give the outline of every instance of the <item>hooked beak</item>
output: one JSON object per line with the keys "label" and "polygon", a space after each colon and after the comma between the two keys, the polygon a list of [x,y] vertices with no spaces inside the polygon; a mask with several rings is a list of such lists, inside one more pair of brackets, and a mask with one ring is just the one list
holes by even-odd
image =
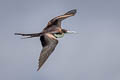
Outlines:
{"label": "hooked beak", "polygon": [[67,31],[68,34],[76,34],[78,32],[74,31]]}

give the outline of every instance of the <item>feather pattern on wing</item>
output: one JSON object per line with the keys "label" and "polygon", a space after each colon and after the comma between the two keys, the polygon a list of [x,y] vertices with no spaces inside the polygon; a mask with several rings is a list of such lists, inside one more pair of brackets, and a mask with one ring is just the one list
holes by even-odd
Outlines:
{"label": "feather pattern on wing", "polygon": [[56,25],[57,27],[61,27],[61,21],[67,18],[75,15],[77,11],[78,10],[74,9],[72,10],[71,10],[62,15],[56,17],[50,20],[47,25],[44,29],[44,30],[48,28],[52,27],[52,25]]}
{"label": "feather pattern on wing", "polygon": [[53,52],[55,48],[58,43],[58,40],[51,34],[47,33],[43,35],[42,35],[40,39],[41,41],[41,45],[42,43],[43,48],[40,55],[39,59],[39,63],[37,71],[38,71],[48,58],[52,52]]}

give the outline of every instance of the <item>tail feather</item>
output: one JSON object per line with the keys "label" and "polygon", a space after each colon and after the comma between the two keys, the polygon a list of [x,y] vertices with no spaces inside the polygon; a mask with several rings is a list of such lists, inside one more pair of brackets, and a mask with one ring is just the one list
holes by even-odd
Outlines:
{"label": "tail feather", "polygon": [[37,33],[29,34],[17,33],[14,34],[16,35],[27,36],[21,39],[24,39],[29,38],[38,37],[42,34],[41,33]]}

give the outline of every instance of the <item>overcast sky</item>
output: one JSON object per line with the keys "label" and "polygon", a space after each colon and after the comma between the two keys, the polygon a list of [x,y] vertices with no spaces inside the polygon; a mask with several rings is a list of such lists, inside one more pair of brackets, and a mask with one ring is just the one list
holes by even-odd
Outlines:
{"label": "overcast sky", "polygon": [[[0,80],[120,80],[120,0],[0,0],[0,57]],[[64,38],[59,39],[59,43],[54,51],[47,61],[42,67],[39,72],[36,71],[38,66],[38,59],[42,48],[40,43],[39,38],[27,39],[22,40],[20,36],[14,36],[14,32],[29,33],[40,32],[47,24],[49,20],[64,13],[72,9],[77,9],[77,14],[70,18],[63,21],[62,27],[69,30],[73,30],[78,32],[81,34],[69,34],[64,36]]]}

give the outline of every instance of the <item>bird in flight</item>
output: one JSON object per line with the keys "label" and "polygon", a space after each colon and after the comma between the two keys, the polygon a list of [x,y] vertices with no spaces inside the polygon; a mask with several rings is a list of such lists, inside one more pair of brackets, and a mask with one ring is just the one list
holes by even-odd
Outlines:
{"label": "bird in flight", "polygon": [[61,38],[65,35],[63,34],[72,33],[76,33],[73,31],[69,31],[65,29],[62,29],[61,26],[61,21],[67,18],[75,15],[77,11],[78,10],[75,9],[71,10],[62,15],[56,17],[50,20],[47,25],[43,30],[42,32],[38,33],[27,34],[19,33],[15,33],[15,35],[20,35],[25,37],[23,38],[27,38],[40,37],[41,44],[43,48],[42,48],[39,59],[38,67],[37,71],[38,71],[48,58],[54,50],[56,46],[58,43],[58,42],[57,38]]}

